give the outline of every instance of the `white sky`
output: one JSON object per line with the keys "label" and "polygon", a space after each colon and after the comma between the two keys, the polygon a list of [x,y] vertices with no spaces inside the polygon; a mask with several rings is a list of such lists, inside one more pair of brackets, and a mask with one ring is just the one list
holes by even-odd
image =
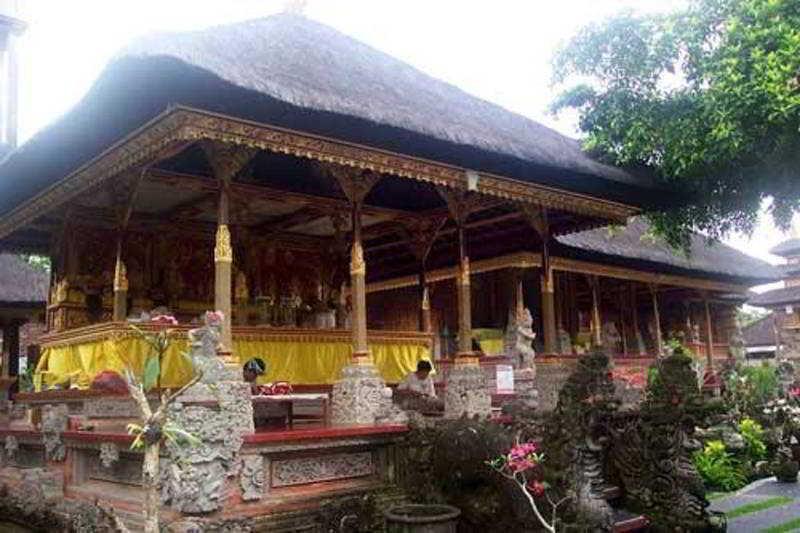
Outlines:
{"label": "white sky", "polygon": [[[454,84],[471,93],[528,116],[573,137],[577,135],[574,116],[552,117],[546,111],[556,92],[550,85],[550,60],[556,48],[582,26],[627,9],[642,11],[667,11],[683,4],[681,0],[493,0],[308,0],[304,13],[405,61],[434,76]],[[188,30],[274,14],[291,2],[284,0],[17,0],[29,27],[21,45],[20,133],[22,141],[66,111],[83,95],[114,53],[130,40],[144,33],[165,30]],[[786,237],[773,226],[770,217],[764,217],[752,238],[733,236],[729,243],[752,255],[776,262],[766,251]],[[11,0],[0,0],[1,7]]]}

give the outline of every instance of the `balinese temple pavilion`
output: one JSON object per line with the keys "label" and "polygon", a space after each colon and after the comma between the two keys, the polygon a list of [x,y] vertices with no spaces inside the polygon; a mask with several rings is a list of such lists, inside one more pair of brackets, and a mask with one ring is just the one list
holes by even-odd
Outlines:
{"label": "balinese temple pavilion", "polygon": [[620,361],[650,362],[672,336],[691,344],[702,364],[727,355],[736,306],[746,298],[748,286],[778,279],[772,267],[722,245],[709,246],[698,236],[689,256],[678,255],[650,235],[641,211],[673,206],[677,200],[643,173],[601,164],[583,152],[579,143],[531,120],[474,97],[328,27],[297,15],[286,14],[194,32],[148,36],[133,43],[109,64],[83,99],[71,110],[10,154],[0,165],[0,251],[48,255],[52,267],[35,391],[14,397],[28,417],[13,411],[0,433],[5,453],[0,478],[24,495],[55,487],[56,497],[87,502],[112,500],[115,509],[132,513],[141,501],[141,453],[130,450],[124,422],[137,419],[128,403],[92,386],[105,370],[141,372],[149,347],[131,328],[156,329],[151,317],[170,314],[178,320],[161,367],[160,388],[176,388],[190,379],[186,334],[206,309],[224,313],[219,354],[229,365],[257,357],[267,362],[263,382],[288,381],[295,395],[324,400],[323,424],[315,429],[293,428],[291,409],[285,427],[254,431],[252,421],[229,433],[224,403],[217,412],[201,402],[191,408],[207,413],[186,422],[204,439],[204,454],[185,456],[183,475],[164,488],[165,520],[187,513],[258,517],[278,532],[277,517],[318,508],[318,498],[393,485],[397,478],[396,440],[406,431],[383,383],[396,384],[423,359],[433,359],[446,416],[489,414],[500,387],[490,391],[492,361],[519,362],[508,356],[508,338],[536,334],[537,389],[553,388],[557,371],[594,345],[602,345]]}
{"label": "balinese temple pavilion", "polygon": [[[205,309],[218,308],[228,316],[222,346],[240,360],[261,356],[269,364],[265,380],[285,380],[298,385],[333,384],[346,363],[369,353],[385,381],[396,382],[422,358],[472,354],[473,337],[488,355],[502,352],[501,335],[517,305],[531,308],[543,354],[575,354],[596,342],[610,343],[619,354],[656,353],[665,338],[679,331],[704,354],[722,352],[732,324],[732,305],[748,286],[776,278],[768,266],[723,246],[698,245],[687,259],[648,237],[645,223],[638,219],[620,231],[617,227],[644,208],[662,207],[667,197],[646,175],[600,164],[582,152],[578,143],[528,119],[471,96],[328,27],[295,15],[281,15],[197,32],[148,36],[132,44],[111,62],[81,102],[7,158],[0,169],[0,248],[49,255],[54,266],[47,310],[48,334],[42,339],[41,386],[88,386],[97,371],[120,368],[107,346],[128,321],[161,312],[172,314],[186,327]],[[164,364],[163,386],[178,386],[188,374],[177,356]],[[140,363],[146,347],[129,338],[126,350]]]}
{"label": "balinese temple pavilion", "polygon": [[[759,346],[762,352],[768,352],[795,360],[800,359],[800,228],[795,226],[790,238],[771,249],[770,253],[784,259],[784,264],[780,265],[782,276],[783,286],[754,295],[748,302],[751,305],[768,309],[771,313],[754,325],[754,345]],[[764,331],[762,335],[755,335],[759,330]]]}

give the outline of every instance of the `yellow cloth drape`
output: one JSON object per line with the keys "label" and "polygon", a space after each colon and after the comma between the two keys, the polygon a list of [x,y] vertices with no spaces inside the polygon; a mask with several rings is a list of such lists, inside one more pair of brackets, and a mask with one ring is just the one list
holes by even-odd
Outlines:
{"label": "yellow cloth drape", "polygon": [[[88,387],[95,375],[105,370],[112,370],[122,374],[127,367],[140,377],[151,347],[142,339],[132,336],[124,338],[89,341],[70,345],[44,348],[36,372],[37,391],[70,380],[83,388]],[[267,363],[267,372],[259,382],[286,381],[292,384],[332,384],[338,377],[343,367],[348,363],[352,350],[350,342],[318,341],[234,340],[234,352],[241,363],[253,357],[259,357]],[[377,367],[387,383],[398,382],[416,368],[417,361],[430,358],[429,348],[419,344],[397,342],[373,344],[370,348]],[[188,349],[187,340],[174,339],[162,361],[160,386],[171,388],[179,387],[191,378],[191,365],[182,354]]]}
{"label": "yellow cloth drape", "polygon": [[489,355],[497,355],[503,353],[504,345],[504,331],[499,329],[477,328],[473,330],[473,336],[479,344],[484,354]]}

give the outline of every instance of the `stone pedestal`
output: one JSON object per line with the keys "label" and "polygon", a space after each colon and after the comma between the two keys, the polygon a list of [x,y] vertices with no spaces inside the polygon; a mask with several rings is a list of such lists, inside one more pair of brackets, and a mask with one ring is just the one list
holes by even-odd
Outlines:
{"label": "stone pedestal", "polygon": [[514,383],[515,391],[517,398],[516,403],[521,407],[527,410],[533,410],[539,408],[539,394],[535,384],[536,370],[533,368],[520,369],[515,371]]}
{"label": "stone pedestal", "polygon": [[171,406],[170,419],[177,425],[200,440],[199,445],[168,445],[170,461],[161,461],[162,503],[169,503],[177,510],[188,514],[213,512],[222,508],[226,497],[226,480],[239,469],[240,453],[244,435],[254,433],[250,385],[241,381],[222,381],[213,383],[201,382],[191,387]]}
{"label": "stone pedestal", "polygon": [[491,412],[491,397],[483,371],[478,364],[456,362],[450,370],[447,379],[444,397],[445,411],[445,418],[458,418],[464,415],[471,417],[476,415],[481,416],[489,416]]}
{"label": "stone pedestal", "polygon": [[405,423],[407,419],[405,413],[392,403],[392,390],[387,387],[374,364],[366,362],[361,362],[357,364],[350,364],[343,369],[340,379],[334,384],[332,396],[332,422],[337,425],[366,425],[386,423]]}

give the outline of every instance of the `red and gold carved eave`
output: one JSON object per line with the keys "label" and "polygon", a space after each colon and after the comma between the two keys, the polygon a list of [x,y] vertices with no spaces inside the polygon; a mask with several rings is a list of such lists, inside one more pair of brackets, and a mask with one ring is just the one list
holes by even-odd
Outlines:
{"label": "red and gold carved eave", "polygon": [[[105,180],[127,171],[150,164],[188,142],[212,140],[362,169],[425,182],[456,189],[468,188],[466,169],[459,167],[355,144],[184,107],[174,107],[156,117],[72,173],[0,218],[0,239],[40,216],[96,186]],[[635,207],[486,173],[478,173],[477,192],[493,197],[538,205],[615,222],[623,222],[640,211]]]}

